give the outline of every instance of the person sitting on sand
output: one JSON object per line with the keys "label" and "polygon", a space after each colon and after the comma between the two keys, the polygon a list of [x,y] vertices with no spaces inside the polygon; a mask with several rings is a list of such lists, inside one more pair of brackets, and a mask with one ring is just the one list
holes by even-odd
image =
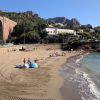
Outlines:
{"label": "person sitting on sand", "polygon": [[37,60],[34,60],[34,63],[32,63],[32,68],[38,68],[39,67],[37,63]]}
{"label": "person sitting on sand", "polygon": [[27,63],[25,58],[24,57],[23,64],[24,62],[23,68],[29,68],[29,64]]}
{"label": "person sitting on sand", "polygon": [[30,68],[31,68],[32,63],[30,58],[29,57],[27,62]]}

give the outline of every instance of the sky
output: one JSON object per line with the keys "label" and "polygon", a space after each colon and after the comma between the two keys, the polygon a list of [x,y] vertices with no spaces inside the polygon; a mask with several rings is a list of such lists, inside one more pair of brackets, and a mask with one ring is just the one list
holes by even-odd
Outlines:
{"label": "sky", "polygon": [[8,11],[12,12],[13,11],[17,12],[28,11],[32,11],[39,14],[40,17],[47,19],[47,18],[60,17],[65,17],[69,19],[74,18],[78,19],[80,23],[84,25],[85,24],[90,24],[94,26],[100,26],[100,0],[1,0],[0,3],[0,10],[4,11]]}

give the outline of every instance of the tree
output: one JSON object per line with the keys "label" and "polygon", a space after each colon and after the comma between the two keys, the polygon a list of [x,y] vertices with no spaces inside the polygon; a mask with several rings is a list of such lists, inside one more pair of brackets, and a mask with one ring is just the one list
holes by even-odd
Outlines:
{"label": "tree", "polygon": [[47,37],[47,32],[43,29],[45,29],[47,24],[46,21],[45,21],[42,19],[38,17],[34,16],[33,16],[32,12],[28,12],[26,13],[22,13],[16,14],[18,13],[14,14],[20,19],[16,20],[18,21],[18,23],[15,27],[13,33],[11,34],[11,38],[13,38],[12,41],[14,38],[13,39],[14,36],[16,40],[18,43],[18,41],[22,43],[23,42],[21,42],[25,34],[25,41],[28,42],[32,42],[33,44],[33,41],[38,42],[41,40],[39,39],[45,39],[46,35]]}
{"label": "tree", "polygon": [[[26,34],[25,35],[25,39],[26,43],[30,43],[33,42],[31,43],[38,42],[40,38],[39,34],[35,31],[30,31]],[[24,32],[21,36],[21,38],[24,38]]]}

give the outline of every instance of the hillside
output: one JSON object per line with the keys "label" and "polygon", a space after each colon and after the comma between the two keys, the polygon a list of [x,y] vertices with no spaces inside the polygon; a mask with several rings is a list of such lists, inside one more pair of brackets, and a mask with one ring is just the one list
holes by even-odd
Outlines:
{"label": "hillside", "polygon": [[17,22],[20,22],[20,20],[26,19],[30,20],[35,19],[43,19],[39,17],[38,14],[33,13],[32,11],[22,12],[6,12],[0,11],[0,16],[4,16],[8,18]]}
{"label": "hillside", "polygon": [[[39,15],[31,11],[23,12],[4,12],[0,11],[0,16],[4,16],[8,18],[17,22],[17,26],[14,29],[13,34],[10,34],[8,41],[16,43],[24,43],[24,41],[27,43],[37,43],[37,42],[41,43],[41,41],[44,41],[49,38],[50,42],[52,40],[54,40],[50,38],[47,33],[44,29],[50,25],[51,23],[51,26],[64,29],[73,29],[77,31],[79,30],[83,30],[83,32],[91,32],[91,31],[93,32],[100,33],[99,29],[100,29],[100,28],[96,28],[95,29],[91,26],[93,25],[87,24],[88,25],[83,25],[75,18],[69,19],[65,17],[59,17],[44,19],[40,17],[39,16]],[[93,34],[93,36],[100,37],[100,36],[97,35],[99,34]],[[57,42],[59,40],[58,38]],[[61,24],[56,24],[59,23]]]}
{"label": "hillside", "polygon": [[33,13],[32,11],[22,12],[4,12],[0,11],[0,16],[4,16],[12,20],[17,22],[17,27],[16,25],[13,32],[14,33],[9,36],[10,41],[13,41],[13,39],[15,43],[15,41],[18,42],[23,43],[24,41],[23,42],[24,38],[24,34],[25,36],[26,43],[27,42],[36,42],[40,39],[44,38],[47,34],[45,31],[43,31],[47,26],[47,22],[42,18],[39,17],[38,14]]}

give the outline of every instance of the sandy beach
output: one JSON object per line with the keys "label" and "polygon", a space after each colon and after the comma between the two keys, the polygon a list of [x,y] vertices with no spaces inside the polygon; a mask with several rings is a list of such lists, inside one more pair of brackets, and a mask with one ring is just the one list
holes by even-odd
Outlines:
{"label": "sandy beach", "polygon": [[[64,82],[64,80],[62,76],[60,74],[60,70],[66,61],[69,57],[81,54],[82,53],[78,51],[66,52],[65,50],[66,55],[65,56],[49,57],[50,53],[54,52],[58,52],[58,54],[62,55],[62,51],[60,50],[60,46],[56,45],[40,45],[42,46],[34,45],[26,45],[27,51],[19,51],[19,50],[22,46],[9,47],[5,48],[0,48],[0,98],[1,98],[0,100],[32,100],[36,99],[43,100],[64,100],[61,94],[60,88],[61,88]],[[30,58],[33,60],[37,59],[38,60],[39,68],[35,69],[21,69],[15,68],[15,65],[19,64],[23,64],[23,59],[26,58],[26,59]],[[75,98],[74,100],[76,100]]]}

